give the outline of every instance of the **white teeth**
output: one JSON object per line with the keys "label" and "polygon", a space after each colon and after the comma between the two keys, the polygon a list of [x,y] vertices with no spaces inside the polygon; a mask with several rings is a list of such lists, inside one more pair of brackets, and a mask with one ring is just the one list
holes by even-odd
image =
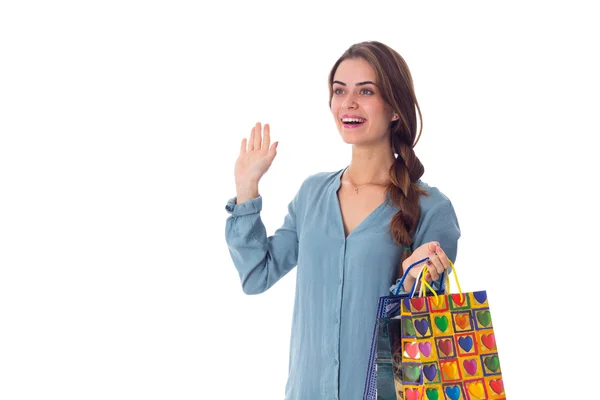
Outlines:
{"label": "white teeth", "polygon": [[342,122],[356,122],[360,123],[364,122],[364,119],[358,118],[342,118]]}

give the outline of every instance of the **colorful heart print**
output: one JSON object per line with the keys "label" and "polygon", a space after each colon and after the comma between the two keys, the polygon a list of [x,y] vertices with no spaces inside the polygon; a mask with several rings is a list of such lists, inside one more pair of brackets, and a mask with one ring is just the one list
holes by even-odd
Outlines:
{"label": "colorful heart print", "polygon": [[470,327],[470,321],[469,314],[455,314],[455,322],[457,326],[464,330]]}
{"label": "colorful heart print", "polygon": [[454,303],[460,306],[461,306],[464,304],[466,296],[463,294],[452,294],[452,299]]}
{"label": "colorful heart print", "polygon": [[412,298],[410,301],[412,306],[414,310],[420,311],[424,309],[423,308],[425,304],[425,298]]}
{"label": "colorful heart print", "polygon": [[436,319],[434,320],[437,327],[441,332],[445,332],[448,327],[449,322],[447,317],[445,316],[439,316],[434,318]]}
{"label": "colorful heart print", "polygon": [[500,379],[498,380],[491,380],[489,383],[490,386],[493,391],[497,394],[502,394],[504,391],[503,385],[503,381]]}
{"label": "colorful heart print", "polygon": [[495,337],[493,333],[487,335],[483,334],[481,337],[482,342],[485,347],[491,350],[494,350],[495,348]]}
{"label": "colorful heart print", "polygon": [[430,400],[439,400],[439,394],[438,390],[434,388],[431,388],[426,390],[427,399]]}
{"label": "colorful heart print", "polygon": [[485,392],[482,382],[472,382],[467,385],[467,387],[469,394],[473,397],[471,398],[480,399],[486,399]]}
{"label": "colorful heart print", "polygon": [[439,350],[448,356],[452,354],[453,347],[450,339],[442,339],[438,341],[438,344]]}
{"label": "colorful heart print", "polygon": [[475,360],[471,359],[467,359],[463,361],[463,366],[465,370],[468,374],[472,376],[476,374],[477,370],[477,363]]}
{"label": "colorful heart print", "polygon": [[419,344],[419,349],[421,353],[425,357],[429,357],[431,354],[432,347],[430,342],[422,342],[420,343]]}
{"label": "colorful heart print", "polygon": [[497,372],[500,366],[499,363],[499,359],[498,357],[494,355],[495,356],[484,357],[484,362],[486,366],[489,370],[493,372]]}
{"label": "colorful heart print", "polygon": [[446,363],[442,364],[442,370],[448,380],[455,380],[459,378],[457,365],[453,362],[449,363]]}
{"label": "colorful heart print", "polygon": [[410,318],[406,318],[402,320],[403,322],[404,332],[406,336],[416,336],[416,333],[411,319]]}
{"label": "colorful heart print", "polygon": [[409,400],[419,400],[420,396],[420,389],[412,389],[408,388],[410,389],[406,389],[406,399]]}
{"label": "colorful heart print", "polygon": [[437,375],[437,368],[435,364],[431,364],[427,365],[423,365],[423,372],[426,379],[431,382],[435,380]]}
{"label": "colorful heart print", "polygon": [[469,352],[473,347],[473,340],[471,336],[467,336],[465,337],[461,337],[458,339],[458,343],[461,348],[466,352]]}
{"label": "colorful heart print", "polygon": [[477,319],[482,326],[487,327],[490,325],[491,321],[491,316],[490,312],[486,310],[487,311],[480,311],[476,313],[477,317]]}
{"label": "colorful heart print", "polygon": [[445,389],[447,397],[451,400],[459,400],[461,397],[461,391],[459,387],[457,386],[453,386],[451,387],[449,386]]}
{"label": "colorful heart print", "polygon": [[429,325],[427,319],[422,319],[418,320],[415,320],[414,323],[416,329],[420,334],[421,336],[425,336],[429,329]]}
{"label": "colorful heart print", "polygon": [[418,358],[419,353],[418,344],[416,343],[405,343],[405,351],[409,358],[414,359]]}
{"label": "colorful heart print", "polygon": [[475,292],[474,291],[473,296],[478,303],[483,304],[484,304],[487,298],[487,293],[484,291],[478,291],[480,292]]}
{"label": "colorful heart print", "polygon": [[418,366],[410,365],[406,365],[404,370],[407,381],[412,382],[418,382],[420,375],[420,369]]}

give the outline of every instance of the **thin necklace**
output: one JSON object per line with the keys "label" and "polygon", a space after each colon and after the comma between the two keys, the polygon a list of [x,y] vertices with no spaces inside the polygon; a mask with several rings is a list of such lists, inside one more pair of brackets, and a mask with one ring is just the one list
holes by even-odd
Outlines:
{"label": "thin necklace", "polygon": [[355,184],[353,179],[351,176],[349,169],[347,170],[348,174],[348,178],[349,177],[351,182],[355,187],[355,193],[358,194],[359,190],[359,188],[370,184],[380,186],[386,186],[387,184],[368,183],[360,184],[362,185],[357,185]]}

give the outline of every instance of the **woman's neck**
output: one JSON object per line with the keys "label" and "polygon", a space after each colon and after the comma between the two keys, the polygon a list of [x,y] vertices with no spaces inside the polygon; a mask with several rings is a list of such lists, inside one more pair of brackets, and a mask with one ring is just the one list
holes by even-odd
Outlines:
{"label": "woman's neck", "polygon": [[352,159],[348,169],[355,184],[359,185],[367,183],[373,183],[382,184],[388,182],[390,178],[389,170],[395,159],[394,155],[390,147],[377,149],[369,148],[369,149],[353,146]]}

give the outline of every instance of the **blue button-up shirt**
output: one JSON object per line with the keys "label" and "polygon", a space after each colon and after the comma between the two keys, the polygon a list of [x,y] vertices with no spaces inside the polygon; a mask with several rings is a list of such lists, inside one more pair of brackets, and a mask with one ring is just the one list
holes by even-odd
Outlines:
{"label": "blue button-up shirt", "polygon": [[[257,294],[265,291],[297,265],[296,289],[289,358],[289,370],[285,396],[286,400],[307,400],[332,399],[347,400],[362,399],[367,372],[374,325],[379,297],[389,295],[390,287],[397,275],[403,247],[393,241],[388,225],[392,217],[399,210],[388,197],[346,237],[337,192],[341,184],[342,171],[317,173],[308,177],[288,206],[288,212],[281,227],[268,237],[260,216],[262,205],[261,196],[236,205],[236,197],[229,200],[225,209],[231,214],[226,221],[226,239],[233,262],[239,273],[243,290],[248,294]],[[460,229],[452,204],[438,189],[418,181],[430,194],[420,198],[421,215],[414,237],[413,249],[429,241],[438,241],[450,259],[455,262]]]}

